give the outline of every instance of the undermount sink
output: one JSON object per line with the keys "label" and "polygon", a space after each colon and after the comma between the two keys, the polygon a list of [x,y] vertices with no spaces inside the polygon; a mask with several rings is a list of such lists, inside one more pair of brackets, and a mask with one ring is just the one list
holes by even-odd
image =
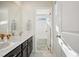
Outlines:
{"label": "undermount sink", "polygon": [[11,46],[15,44],[14,42],[0,42],[0,50],[2,50],[6,49],[6,48]]}
{"label": "undermount sink", "polygon": [[0,42],[0,50],[3,49],[4,49],[10,45],[10,43],[6,42]]}

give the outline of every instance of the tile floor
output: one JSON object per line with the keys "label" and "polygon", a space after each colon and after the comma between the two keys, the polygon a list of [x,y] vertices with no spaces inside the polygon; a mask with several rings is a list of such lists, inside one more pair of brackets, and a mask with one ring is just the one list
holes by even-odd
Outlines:
{"label": "tile floor", "polygon": [[32,51],[32,55],[31,53],[30,57],[55,57],[55,56],[47,51],[43,51],[34,53]]}
{"label": "tile floor", "polygon": [[36,52],[32,52],[30,56],[31,57],[56,57],[55,53],[54,52],[52,53],[48,50],[40,50]]}
{"label": "tile floor", "polygon": [[55,57],[55,54],[53,50],[53,53],[50,52],[47,47],[47,40],[45,39],[40,39],[42,40],[38,39],[37,44],[37,51],[36,52],[32,52],[30,56],[31,57]]}

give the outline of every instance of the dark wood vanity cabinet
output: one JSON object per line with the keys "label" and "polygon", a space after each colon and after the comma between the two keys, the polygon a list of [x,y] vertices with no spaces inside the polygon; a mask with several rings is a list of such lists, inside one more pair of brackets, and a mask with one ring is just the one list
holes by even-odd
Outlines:
{"label": "dark wood vanity cabinet", "polygon": [[29,57],[32,51],[33,47],[32,44],[33,46],[33,37],[32,36],[20,45],[14,49],[6,55],[3,57]]}

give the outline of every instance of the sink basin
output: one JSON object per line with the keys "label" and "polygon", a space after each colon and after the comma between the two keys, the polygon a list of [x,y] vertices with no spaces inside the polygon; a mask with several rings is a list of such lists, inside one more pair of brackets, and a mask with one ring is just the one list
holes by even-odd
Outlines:
{"label": "sink basin", "polygon": [[10,42],[0,42],[0,50],[6,49],[6,48],[11,46],[15,44],[16,43]]}
{"label": "sink basin", "polygon": [[8,42],[0,42],[0,50],[3,49],[7,48],[9,45],[10,47],[10,43]]}

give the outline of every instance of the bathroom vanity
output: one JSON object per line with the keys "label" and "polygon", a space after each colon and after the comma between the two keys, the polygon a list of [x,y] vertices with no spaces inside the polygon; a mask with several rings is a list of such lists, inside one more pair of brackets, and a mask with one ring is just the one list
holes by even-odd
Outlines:
{"label": "bathroom vanity", "polygon": [[18,38],[12,39],[13,40],[9,41],[9,45],[7,45],[4,49],[3,46],[1,50],[0,48],[0,57],[29,57],[32,51],[33,47],[32,44],[33,46],[33,35],[29,33],[27,33],[28,35],[27,34],[25,39],[24,36],[21,40],[21,37],[16,37]]}
{"label": "bathroom vanity", "polygon": [[29,57],[32,51],[32,47],[33,43],[32,45],[33,41],[32,43],[33,36],[30,37],[18,46],[16,47],[11,51],[4,56],[5,57]]}

